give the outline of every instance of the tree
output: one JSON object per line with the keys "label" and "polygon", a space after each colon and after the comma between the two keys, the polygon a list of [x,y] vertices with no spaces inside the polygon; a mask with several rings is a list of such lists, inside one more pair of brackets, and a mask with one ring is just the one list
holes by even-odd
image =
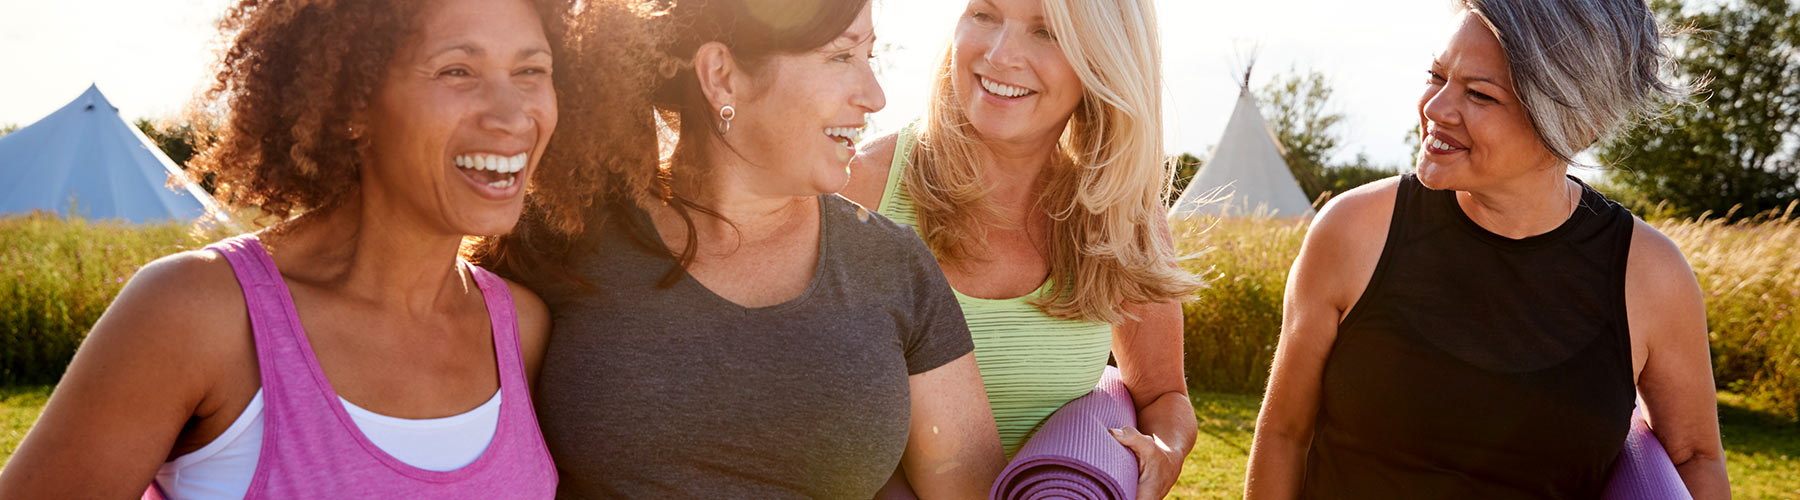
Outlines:
{"label": "tree", "polygon": [[1796,133],[1800,131],[1800,15],[1787,0],[1748,0],[1721,4],[1688,15],[1677,2],[1660,0],[1653,5],[1665,22],[1696,27],[1696,34],[1683,38],[1674,46],[1675,75],[1687,81],[1711,80],[1693,100],[1673,107],[1664,116],[1639,123],[1595,150],[1602,164],[1617,166],[1617,182],[1649,203],[1667,201],[1671,216],[1694,217],[1706,212],[1740,218],[1787,205],[1800,196],[1800,162],[1796,162]]}
{"label": "tree", "polygon": [[1280,76],[1265,86],[1258,96],[1264,115],[1284,149],[1283,158],[1308,199],[1317,201],[1323,193],[1341,193],[1366,183],[1399,174],[1400,168],[1374,164],[1366,155],[1358,154],[1350,163],[1330,164],[1330,159],[1340,147],[1340,138],[1336,129],[1346,116],[1336,110],[1332,98],[1333,90],[1327,78],[1316,70]]}
{"label": "tree", "polygon": [[1316,70],[1279,76],[1265,86],[1258,97],[1264,114],[1283,149],[1283,158],[1308,199],[1316,199],[1326,188],[1324,178],[1328,160],[1340,146],[1335,128],[1346,116],[1336,110],[1331,100],[1333,91],[1324,75]]}
{"label": "tree", "polygon": [[[140,118],[132,123],[175,163],[185,170],[189,161],[202,147],[201,143],[211,135],[202,132],[194,122],[182,120],[165,120],[160,123],[144,118]],[[214,176],[209,173],[199,181],[202,189],[210,194],[214,192]]]}

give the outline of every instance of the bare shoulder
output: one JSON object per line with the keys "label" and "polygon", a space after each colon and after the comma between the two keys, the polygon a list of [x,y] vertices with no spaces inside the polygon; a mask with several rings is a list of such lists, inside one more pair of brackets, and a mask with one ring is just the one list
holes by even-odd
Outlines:
{"label": "bare shoulder", "polygon": [[[1641,321],[1652,324],[1692,323],[1697,318],[1703,325],[1704,315],[1701,292],[1696,277],[1681,250],[1671,239],[1641,219],[1633,219],[1633,228],[1625,274],[1627,310],[1634,325]],[[1645,330],[1641,328],[1631,328],[1634,332]],[[1687,319],[1681,316],[1698,316]]]}
{"label": "bare shoulder", "polygon": [[220,254],[207,250],[195,250],[163,257],[144,266],[133,276],[108,308],[84,344],[126,342],[136,345],[153,344],[179,348],[180,352],[170,354],[212,352],[215,348],[250,342],[248,314],[240,284],[228,261]]}
{"label": "bare shoulder", "polygon": [[525,286],[509,279],[504,281],[509,288],[515,306],[521,352],[528,377],[534,380],[547,346],[551,325],[551,320],[547,306],[540,296]]}
{"label": "bare shoulder", "polygon": [[872,210],[878,208],[887,187],[887,183],[898,144],[898,132],[883,135],[870,140],[861,145],[850,166],[850,180],[841,193],[844,197]]}
{"label": "bare shoulder", "polygon": [[1673,281],[1693,281],[1694,277],[1690,266],[1681,250],[1671,239],[1643,220],[1634,217],[1627,267],[1627,276],[1636,276],[1649,279],[1648,283],[1669,283]]}
{"label": "bare shoulder", "polygon": [[1333,198],[1322,207],[1312,222],[1307,239],[1309,244],[1317,238],[1337,242],[1342,239],[1363,240],[1374,234],[1385,235],[1392,218],[1401,177],[1391,177],[1359,186]]}
{"label": "bare shoulder", "polygon": [[1360,186],[1330,200],[1315,217],[1306,235],[1289,281],[1288,300],[1329,307],[1341,318],[1356,305],[1372,281],[1387,239],[1399,186],[1399,177],[1393,177]]}

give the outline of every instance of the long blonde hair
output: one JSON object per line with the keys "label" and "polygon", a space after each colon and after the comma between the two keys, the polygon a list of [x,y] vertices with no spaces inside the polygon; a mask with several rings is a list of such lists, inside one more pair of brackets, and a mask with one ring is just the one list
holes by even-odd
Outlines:
{"label": "long blonde hair", "polygon": [[[1043,0],[1046,20],[1085,90],[1064,131],[1036,203],[1050,214],[1049,259],[1052,288],[1033,302],[1050,316],[1114,324],[1124,318],[1123,304],[1163,302],[1190,294],[1202,284],[1199,278],[1177,267],[1173,242],[1166,238],[1164,199],[1169,193],[1170,168],[1162,150],[1162,85],[1160,51],[1152,0]],[[989,225],[1002,218],[982,180],[981,155],[985,147],[970,123],[954,85],[951,48],[946,50],[936,71],[931,100],[904,182],[916,206],[918,223],[925,240],[942,261],[954,266],[974,260]]]}

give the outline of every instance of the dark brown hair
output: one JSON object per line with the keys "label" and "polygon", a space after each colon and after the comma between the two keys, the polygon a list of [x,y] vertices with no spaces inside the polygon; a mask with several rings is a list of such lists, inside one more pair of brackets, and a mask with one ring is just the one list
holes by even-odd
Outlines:
{"label": "dark brown hair", "polygon": [[652,165],[629,175],[631,184],[646,185],[648,194],[675,209],[685,223],[687,235],[685,248],[672,255],[678,263],[665,277],[660,286],[672,286],[685,272],[699,248],[691,211],[723,219],[714,209],[696,204],[682,193],[680,185],[688,178],[706,175],[701,159],[721,136],[716,124],[718,112],[702,91],[692,60],[700,47],[714,41],[727,46],[734,61],[750,72],[758,71],[770,56],[810,51],[834,40],[853,24],[869,0],[663,0],[659,27],[666,35],[659,47],[660,77],[652,97],[658,116],[679,135],[665,139],[673,145],[673,153],[667,164]]}

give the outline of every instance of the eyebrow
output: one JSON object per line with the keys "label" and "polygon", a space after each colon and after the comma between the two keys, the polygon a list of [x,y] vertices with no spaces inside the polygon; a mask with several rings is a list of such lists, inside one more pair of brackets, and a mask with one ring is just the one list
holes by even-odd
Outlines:
{"label": "eyebrow", "polygon": [[[1040,14],[1029,19],[1027,21],[1036,24],[1045,24],[1045,20],[1044,16]],[[997,6],[993,5],[990,0],[976,0],[982,5],[989,9],[1000,10]]]}
{"label": "eyebrow", "polygon": [[[465,42],[441,49],[433,53],[426,58],[428,60],[437,58],[451,52],[462,52],[470,56],[478,57],[483,55],[487,52],[480,47],[470,43]],[[547,55],[551,55],[548,47],[538,46],[522,49],[516,53],[517,59],[523,59],[535,56],[540,54]]]}
{"label": "eyebrow", "polygon": [[[1499,88],[1510,93],[1511,89],[1504,85],[1497,79],[1481,75],[1471,75],[1465,72],[1455,75],[1464,80],[1474,82],[1484,82]],[[1445,73],[1444,64],[1435,58],[1432,60],[1432,71],[1439,73]]]}

